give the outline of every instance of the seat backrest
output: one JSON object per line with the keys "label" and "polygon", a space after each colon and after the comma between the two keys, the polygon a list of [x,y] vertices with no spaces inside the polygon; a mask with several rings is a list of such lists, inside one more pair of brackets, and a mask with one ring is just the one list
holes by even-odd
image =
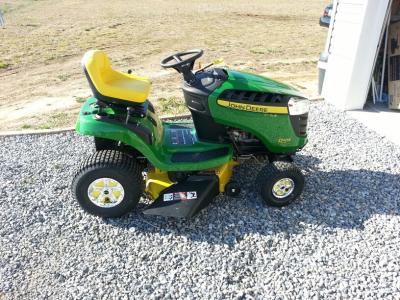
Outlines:
{"label": "seat backrest", "polygon": [[103,84],[107,81],[107,78],[112,71],[112,69],[108,57],[106,53],[100,50],[89,50],[84,55],[81,62],[90,85],[92,89],[95,88],[98,92],[102,93],[101,88]]}

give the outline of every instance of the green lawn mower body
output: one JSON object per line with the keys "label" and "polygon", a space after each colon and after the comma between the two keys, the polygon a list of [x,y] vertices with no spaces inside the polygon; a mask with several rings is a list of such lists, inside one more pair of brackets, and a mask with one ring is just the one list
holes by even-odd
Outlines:
{"label": "green lawn mower body", "polygon": [[[155,200],[148,209],[147,213],[177,217],[191,217],[203,208],[220,192],[226,191],[229,184],[233,166],[248,158],[263,159],[269,163],[291,164],[291,156],[307,144],[307,128],[308,110],[295,111],[305,99],[297,90],[287,85],[262,76],[220,68],[215,68],[193,71],[194,60],[172,67],[184,75],[182,90],[186,104],[191,113],[192,121],[162,121],[157,115],[150,101],[126,105],[113,100],[109,103],[98,97],[90,97],[81,108],[75,130],[81,134],[95,137],[98,142],[98,151],[113,150],[125,153],[136,160],[144,159],[145,165],[141,170],[150,168],[148,177],[165,182],[150,192]],[[196,199],[185,199],[191,189],[204,185],[202,191],[196,190]],[[179,194],[176,199],[170,201],[164,200],[174,194]],[[146,178],[146,189],[151,189]],[[240,190],[236,185],[234,191]],[[289,187],[290,181],[285,183]],[[268,170],[263,173],[272,173]]]}
{"label": "green lawn mower body", "polygon": [[[251,154],[258,153],[284,155],[293,154],[307,143],[306,129],[308,114],[289,116],[288,102],[291,97],[301,97],[298,91],[288,86],[265,77],[236,71],[228,71],[221,69],[214,69],[199,75],[201,85],[197,88],[184,83],[183,90],[186,103],[191,111],[194,123],[182,123],[178,124],[160,121],[150,103],[142,104],[148,106],[146,117],[132,117],[131,124],[138,127],[137,131],[132,130],[122,122],[113,121],[119,119],[125,121],[126,117],[126,109],[108,108],[104,111],[113,118],[96,118],[98,110],[97,99],[93,97],[89,98],[82,108],[75,128],[78,133],[122,142],[133,147],[143,154],[155,167],[167,171],[190,171],[201,170],[218,166],[230,160],[233,154],[233,145],[229,142],[224,142],[225,127],[243,130],[253,135],[261,142],[257,145],[251,144]],[[187,131],[181,136],[182,130]]]}

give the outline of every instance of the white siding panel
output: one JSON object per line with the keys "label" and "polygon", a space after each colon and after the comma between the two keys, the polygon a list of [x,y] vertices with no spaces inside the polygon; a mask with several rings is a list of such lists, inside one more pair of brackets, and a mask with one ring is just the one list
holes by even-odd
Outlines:
{"label": "white siding panel", "polygon": [[331,41],[329,49],[329,53],[334,53],[337,48],[341,54],[344,55],[343,51],[344,49],[350,56],[354,55],[348,51],[356,50],[349,47],[354,41],[358,39],[363,19],[363,12],[365,8],[365,3],[350,3],[353,1],[338,1],[336,14],[335,15],[334,25],[332,33]]}
{"label": "white siding panel", "polygon": [[362,109],[367,95],[370,76],[373,67],[373,63],[379,40],[380,34],[387,8],[389,0],[335,0],[336,11],[333,16],[331,39],[328,48],[329,56],[322,93],[326,100],[345,110],[354,109]]}
{"label": "white siding panel", "polygon": [[352,45],[354,41],[358,39],[359,34],[361,25],[357,24],[350,26],[344,23],[334,27],[334,29],[329,50],[330,55],[339,55],[343,56],[354,57],[356,49]]}

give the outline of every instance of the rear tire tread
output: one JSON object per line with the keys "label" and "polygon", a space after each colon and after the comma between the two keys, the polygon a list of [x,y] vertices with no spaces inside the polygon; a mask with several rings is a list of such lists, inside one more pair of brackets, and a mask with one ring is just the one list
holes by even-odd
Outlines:
{"label": "rear tire tread", "polygon": [[133,159],[124,153],[116,150],[101,150],[94,153],[81,163],[80,167],[80,171],[77,173],[82,173],[93,167],[105,167],[114,166],[125,170],[131,173],[136,176],[140,176],[141,172],[139,165],[134,162]]}

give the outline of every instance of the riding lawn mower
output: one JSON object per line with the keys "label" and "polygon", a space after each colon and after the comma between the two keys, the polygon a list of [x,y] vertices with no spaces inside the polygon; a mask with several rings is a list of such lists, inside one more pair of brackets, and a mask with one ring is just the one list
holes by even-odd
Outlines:
{"label": "riding lawn mower", "polygon": [[254,186],[266,204],[277,207],[286,206],[301,195],[304,184],[303,173],[294,165],[292,156],[307,144],[308,101],[294,88],[262,76],[217,67],[213,64],[194,70],[196,60],[202,56],[203,50],[195,49],[173,54],[162,60],[161,67],[174,69],[183,76],[182,89],[185,103],[191,114],[191,119],[164,120],[158,117],[154,107],[148,98],[151,85],[149,79],[135,75],[130,71],[124,73],[113,69],[105,52],[98,50],[87,51],[82,60],[83,68],[93,94],[81,107],[75,130],[82,135],[93,136],[96,150],[81,164],[72,184],[73,195],[85,211],[103,217],[119,217],[134,209],[143,196],[148,200],[143,214],[180,218],[190,218],[206,207],[218,194],[223,193],[229,197],[240,196],[241,186],[231,178],[235,166],[250,160],[262,165],[257,175],[247,179],[254,182]]}

